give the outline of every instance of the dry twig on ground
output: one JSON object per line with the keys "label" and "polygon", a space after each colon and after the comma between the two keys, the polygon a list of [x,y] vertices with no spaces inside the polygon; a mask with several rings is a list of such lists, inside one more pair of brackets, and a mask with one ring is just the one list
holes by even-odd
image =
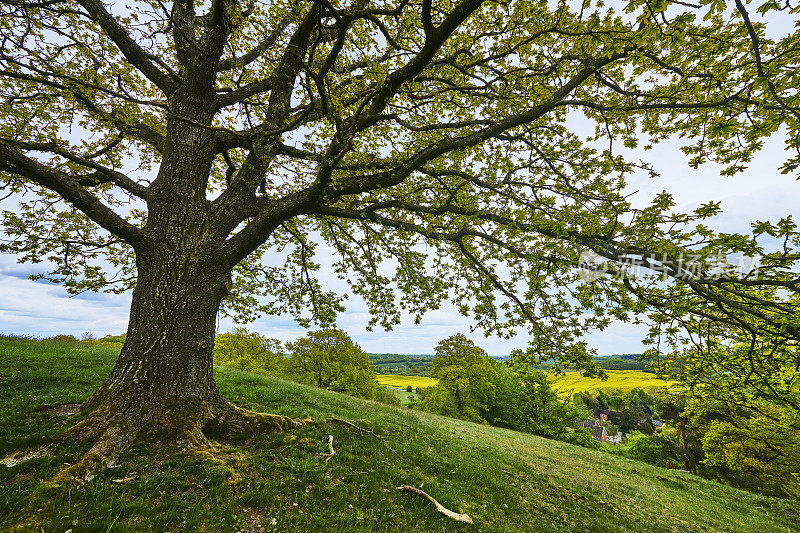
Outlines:
{"label": "dry twig on ground", "polygon": [[435,499],[423,491],[413,486],[404,485],[396,489],[403,490],[415,493],[425,497],[434,505],[437,511],[446,516],[455,520],[472,524],[473,522],[469,515],[453,512],[443,506]]}
{"label": "dry twig on ground", "polygon": [[329,434],[329,446],[330,452],[326,454],[326,453],[319,454],[324,457],[325,457],[325,463],[327,463],[335,454],[336,456],[336,452],[333,447],[333,436]]}

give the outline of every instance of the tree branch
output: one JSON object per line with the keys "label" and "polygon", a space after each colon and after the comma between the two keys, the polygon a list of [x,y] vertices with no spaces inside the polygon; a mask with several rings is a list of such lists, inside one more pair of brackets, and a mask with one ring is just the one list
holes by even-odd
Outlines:
{"label": "tree branch", "polygon": [[92,220],[109,232],[135,247],[144,239],[144,232],[122,218],[95,196],[82,187],[74,176],[45,166],[8,147],[4,144],[0,144],[0,170],[28,179],[59,194],[62,198],[78,208]]}
{"label": "tree branch", "polygon": [[293,13],[280,21],[266,37],[254,48],[240,57],[235,57],[226,59],[220,62],[217,71],[222,72],[243,67],[248,65],[259,58],[274,45],[289,25],[294,15]]}
{"label": "tree branch", "polygon": [[119,24],[113,16],[107,11],[99,0],[76,0],[86,11],[90,18],[98,23],[107,35],[117,46],[127,60],[154,84],[166,94],[170,94],[175,86],[175,80],[160,70],[150,59],[147,54],[131,37],[123,26]]}
{"label": "tree branch", "polygon": [[129,193],[142,199],[147,199],[148,188],[134,181],[124,174],[120,172],[106,167],[97,163],[88,157],[79,156],[54,142],[44,143],[34,143],[18,141],[7,139],[0,139],[0,144],[14,145],[21,149],[53,153],[78,164],[97,171],[94,176],[72,176],[83,187],[98,185],[102,183],[113,183]]}

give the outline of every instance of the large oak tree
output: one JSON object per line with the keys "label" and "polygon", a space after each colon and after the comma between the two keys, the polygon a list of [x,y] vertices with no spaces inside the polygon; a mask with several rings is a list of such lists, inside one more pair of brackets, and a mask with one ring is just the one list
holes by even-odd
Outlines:
{"label": "large oak tree", "polygon": [[[316,280],[315,246],[323,241],[339,255],[331,270],[346,279],[371,308],[374,324],[391,327],[404,312],[418,317],[448,298],[485,330],[503,335],[527,327],[535,354],[590,368],[582,332],[631,313],[654,311],[654,333],[708,332],[793,348],[797,341],[797,231],[790,218],[755,230],[783,241],[783,249],[767,250],[755,236],[718,235],[695,223],[719,211],[713,202],[689,214],[675,213],[666,192],[645,209],[634,209],[622,192],[626,175],[653,171],[628,150],[678,136],[693,164],[716,161],[732,174],[745,167],[766,137],[780,130],[788,138],[787,173],[798,165],[798,35],[768,33],[739,0],[733,8],[716,1],[631,0],[613,10],[599,3],[473,0],[414,0],[136,1],[127,6],[94,0],[0,0],[0,170],[4,186],[20,204],[6,213],[4,250],[27,260],[49,259],[56,268],[46,276],[74,289],[134,290],[126,341],[110,377],[87,402],[88,418],[66,435],[91,438],[94,447],[68,474],[81,475],[111,460],[147,429],[164,428],[187,446],[207,446],[209,431],[222,435],[290,426],[293,420],[243,411],[224,401],[211,375],[215,325],[220,308],[248,319],[259,313],[292,313],[302,322],[331,323],[343,300]],[[575,266],[586,249],[612,262],[639,257],[674,281],[654,282],[630,276],[580,281]],[[710,276],[709,264],[689,273],[681,259],[686,251],[763,254],[761,276]],[[764,2],[758,13],[792,17],[793,5]],[[798,356],[790,350],[769,354],[786,369]]]}

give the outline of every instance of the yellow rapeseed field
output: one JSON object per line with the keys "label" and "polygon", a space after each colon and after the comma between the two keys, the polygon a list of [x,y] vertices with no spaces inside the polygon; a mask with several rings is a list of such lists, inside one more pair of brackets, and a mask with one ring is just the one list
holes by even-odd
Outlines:
{"label": "yellow rapeseed field", "polygon": [[[604,381],[584,377],[576,372],[568,372],[560,376],[549,375],[555,389],[562,395],[567,396],[577,392],[596,392],[601,389],[617,389],[627,392],[637,387],[645,389],[656,387],[672,386],[677,382],[658,379],[654,374],[633,370],[607,370],[608,379]],[[421,376],[389,375],[378,375],[377,380],[380,384],[395,388],[404,389],[409,385],[413,388],[434,386],[438,383],[438,379]]]}
{"label": "yellow rapeseed field", "polygon": [[657,378],[655,374],[643,372],[638,370],[605,370],[609,378],[604,381],[583,377],[577,372],[568,372],[560,376],[549,375],[555,389],[562,395],[570,395],[577,392],[596,392],[601,389],[617,389],[627,392],[637,387],[644,389],[676,385],[676,381],[662,380]]}
{"label": "yellow rapeseed field", "polygon": [[410,385],[414,390],[418,387],[429,387],[434,386],[438,383],[437,379],[428,377],[420,376],[388,375],[377,375],[377,380],[380,384],[396,388],[405,389]]}

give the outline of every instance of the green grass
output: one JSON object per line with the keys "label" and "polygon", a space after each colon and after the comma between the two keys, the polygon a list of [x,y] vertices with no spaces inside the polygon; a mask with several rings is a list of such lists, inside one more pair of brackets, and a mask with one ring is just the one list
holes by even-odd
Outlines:
{"label": "green grass", "polygon": [[414,392],[409,393],[404,390],[394,389],[389,388],[389,392],[394,395],[399,399],[402,406],[409,406],[412,402],[412,398],[416,401],[420,401],[419,396]]}
{"label": "green grass", "polygon": [[[83,488],[51,488],[41,483],[84,452],[86,446],[74,445],[59,448],[55,456],[33,460],[10,468],[0,467],[0,530],[62,532],[105,531],[333,531],[494,531],[499,532],[590,531],[715,531],[748,532],[800,531],[800,504],[739,491],[684,473],[665,470],[604,453],[497,428],[478,425],[355,398],[271,378],[218,368],[216,377],[225,396],[246,408],[301,417],[340,417],[374,432],[377,437],[334,422],[326,422],[287,434],[263,435],[234,445],[226,443],[219,462],[205,461],[175,453],[158,442],[140,443],[120,457],[117,466],[102,473]],[[112,349],[0,338],[0,455],[43,442],[75,421],[37,409],[43,404],[78,402],[91,393],[107,373],[116,355]],[[470,514],[476,523],[471,526],[442,517],[422,497],[395,490],[403,483],[420,487],[450,509]],[[336,454],[326,465],[318,454],[327,451],[328,435],[333,435]]]}
{"label": "green grass", "polygon": [[377,379],[378,383],[391,387],[405,389],[410,385],[414,390],[418,387],[430,387],[434,386],[438,383],[438,379],[422,376],[391,375],[387,374],[383,375],[378,374]]}

